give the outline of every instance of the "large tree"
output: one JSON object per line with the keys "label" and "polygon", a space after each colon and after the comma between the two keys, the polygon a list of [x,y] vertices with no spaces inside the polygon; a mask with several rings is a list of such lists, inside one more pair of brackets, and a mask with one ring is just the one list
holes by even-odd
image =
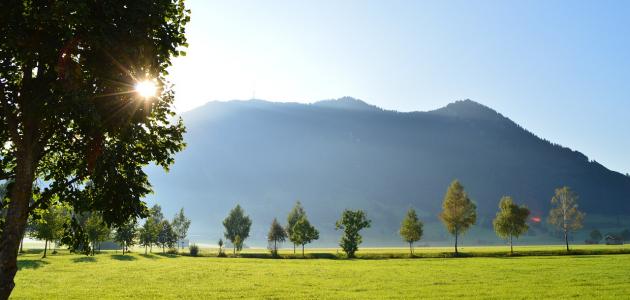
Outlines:
{"label": "large tree", "polygon": [[293,243],[294,253],[295,255],[296,250],[296,246],[298,242],[293,240],[292,237],[292,233],[293,227],[302,216],[305,215],[305,211],[300,201],[297,201],[292,209],[289,213],[287,217],[287,221],[286,230],[290,241]]}
{"label": "large tree", "polygon": [[[69,204],[75,212],[100,211],[108,224],[123,224],[134,216],[143,216],[147,209],[141,199],[152,190],[143,166],[152,163],[167,168],[173,163],[173,154],[183,148],[183,123],[174,116],[173,106],[174,94],[165,79],[172,57],[179,55],[186,42],[184,28],[190,17],[183,0],[111,0],[89,1],[78,0],[36,1],[8,0],[0,2],[0,146],[0,180],[13,179],[9,187],[9,201],[1,202],[7,211],[0,239],[0,299],[7,299],[14,287],[13,279],[17,271],[17,250],[28,217],[38,206],[44,206],[55,196]],[[135,83],[148,79],[159,88],[155,97],[133,93]],[[38,177],[48,184],[43,188],[33,190],[33,184]],[[72,233],[81,234],[74,220]],[[37,201],[29,203],[31,197]]]}
{"label": "large tree", "polygon": [[[190,226],[191,222],[184,214],[184,210],[182,207],[179,212],[175,215],[171,224],[175,233],[176,233],[177,238],[183,245],[183,240],[186,238],[188,230]],[[178,242],[178,247],[179,249],[180,245]]]}
{"label": "large tree", "polygon": [[410,254],[413,255],[413,243],[418,241],[422,238],[423,232],[423,223],[419,219],[416,212],[413,208],[409,208],[405,217],[402,222],[400,230],[400,234],[404,241],[406,241],[409,245],[410,250]]}
{"label": "large tree", "polygon": [[342,249],[346,254],[348,258],[355,258],[355,253],[358,249],[358,245],[362,243],[362,236],[360,235],[360,231],[365,228],[369,228],[371,225],[371,220],[367,219],[367,214],[361,210],[354,211],[346,209],[344,210],[340,219],[336,223],[335,230],[343,230],[343,234],[340,241],[340,245]]}
{"label": "large tree", "polygon": [[552,207],[549,214],[548,221],[551,224],[555,226],[562,232],[566,246],[566,250],[569,251],[569,235],[571,232],[582,228],[582,224],[585,214],[578,210],[578,206],[577,202],[578,196],[567,186],[556,189],[551,201]]}
{"label": "large tree", "polygon": [[281,243],[285,241],[287,237],[287,233],[277,220],[278,219],[274,218],[271,224],[268,234],[267,238],[269,243],[274,245],[270,245],[271,251],[273,256],[277,256],[278,252],[278,243]]}
{"label": "large tree", "polygon": [[513,254],[513,237],[517,238],[528,230],[527,219],[529,216],[530,212],[528,208],[524,206],[520,206],[515,203],[512,198],[508,196],[503,196],[499,204],[499,209],[493,222],[493,224],[495,231],[499,237],[509,240],[510,246],[510,253]]}
{"label": "large tree", "polygon": [[224,219],[223,223],[225,230],[224,234],[225,238],[229,240],[233,245],[233,252],[235,255],[237,250],[241,250],[245,239],[250,236],[249,235],[252,222],[250,218],[245,213],[241,206],[237,204],[237,206],[230,211],[228,216]]}
{"label": "large tree", "polygon": [[292,235],[291,240],[298,244],[302,246],[302,257],[304,257],[305,253],[304,249],[306,244],[310,243],[315,240],[319,239],[319,232],[309,221],[305,213],[294,225],[292,228]]}
{"label": "large tree", "polygon": [[472,225],[476,223],[476,205],[471,200],[458,180],[454,180],[449,187],[444,198],[442,205],[443,209],[439,216],[446,228],[448,232],[452,234],[455,238],[455,255],[458,255],[458,237],[469,229]]}

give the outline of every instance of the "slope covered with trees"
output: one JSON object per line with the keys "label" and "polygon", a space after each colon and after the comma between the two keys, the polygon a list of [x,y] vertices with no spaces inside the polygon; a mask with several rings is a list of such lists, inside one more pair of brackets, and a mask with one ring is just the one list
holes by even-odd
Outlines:
{"label": "slope covered with trees", "polygon": [[[438,216],[446,187],[456,178],[463,182],[478,211],[478,227],[486,229],[493,236],[492,220],[501,197],[508,194],[531,210],[531,217],[545,220],[555,188],[568,185],[580,195],[580,209],[591,215],[605,215],[613,223],[630,213],[630,177],[611,171],[580,153],[541,139],[492,109],[470,100],[459,101],[434,111],[405,113],[383,110],[350,97],[308,104],[276,103],[257,100],[247,101],[213,102],[182,115],[188,131],[185,137],[187,149],[176,156],[176,163],[169,174],[163,174],[157,169],[149,171],[156,191],[155,199],[169,212],[183,206],[190,209],[194,224],[190,231],[201,240],[216,241],[221,235],[221,220],[237,202],[251,215],[253,222],[250,242],[265,245],[269,219],[287,214],[297,199],[309,208],[309,219],[320,231],[320,244],[335,245],[339,236],[334,231],[335,220],[345,208],[363,208],[373,221],[372,227],[365,232],[366,242],[400,243],[398,232],[405,211],[411,206],[416,208],[419,216],[427,225],[425,241],[450,241],[449,235],[443,230],[438,234],[431,228],[440,226]],[[476,235],[474,228],[469,235]]]}

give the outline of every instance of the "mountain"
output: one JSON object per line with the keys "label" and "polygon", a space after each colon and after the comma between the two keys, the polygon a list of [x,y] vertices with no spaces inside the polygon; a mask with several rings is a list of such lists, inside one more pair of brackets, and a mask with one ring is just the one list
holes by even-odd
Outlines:
{"label": "mountain", "polygon": [[[160,202],[168,216],[183,206],[192,220],[191,240],[214,242],[222,235],[222,220],[238,202],[253,219],[252,236],[247,243],[264,247],[267,228],[275,216],[283,221],[296,200],[302,201],[311,220],[322,232],[318,245],[333,246],[338,238],[333,225],[343,209],[365,209],[373,222],[364,239],[368,245],[396,245],[401,243],[396,231],[407,208],[413,206],[426,223],[425,240],[433,244],[448,243],[449,237],[437,219],[445,190],[452,180],[459,179],[478,206],[479,223],[466,237],[465,243],[499,242],[492,232],[492,222],[500,196],[509,195],[530,208],[534,216],[545,218],[555,187],[571,186],[580,196],[580,208],[600,223],[596,226],[613,227],[622,225],[620,217],[630,214],[630,177],[611,171],[580,153],[539,138],[490,108],[470,100],[458,101],[433,111],[405,113],[385,110],[356,99],[347,97],[308,104],[266,102],[261,100],[213,102],[182,115],[188,131],[185,137],[188,147],[178,155],[170,173],[154,168],[148,169],[155,192],[150,201]],[[552,238],[546,225],[532,223],[531,242],[545,242]]]}

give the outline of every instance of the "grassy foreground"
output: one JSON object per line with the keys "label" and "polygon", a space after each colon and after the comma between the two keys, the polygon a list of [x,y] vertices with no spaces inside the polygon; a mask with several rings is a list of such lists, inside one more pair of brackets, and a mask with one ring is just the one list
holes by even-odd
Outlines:
{"label": "grassy foreground", "polygon": [[[13,294],[13,299],[35,299],[52,298],[75,299],[95,298],[99,299],[138,298],[213,298],[322,299],[354,298],[359,299],[409,298],[505,298],[516,299],[567,298],[578,297],[582,298],[621,299],[630,296],[630,254],[608,255],[494,257],[395,259],[346,260],[342,259],[273,259],[197,257],[138,254],[139,250],[130,255],[107,253],[91,257],[62,253],[41,260],[38,252],[20,255],[20,270],[16,278],[17,286]],[[383,253],[384,249],[365,249],[363,253]]]}

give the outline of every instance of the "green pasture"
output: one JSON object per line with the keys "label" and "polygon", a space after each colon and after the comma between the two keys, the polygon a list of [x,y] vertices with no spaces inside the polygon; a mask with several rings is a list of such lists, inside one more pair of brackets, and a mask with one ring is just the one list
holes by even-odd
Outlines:
{"label": "green pasture", "polygon": [[[39,250],[31,250],[21,256],[13,299],[110,299],[133,298],[231,299],[237,298],[288,299],[381,299],[397,298],[420,299],[435,298],[534,299],[553,298],[624,299],[630,296],[630,254],[592,255],[587,253],[617,253],[630,250],[628,246],[596,246],[575,246],[580,255],[551,256],[556,251],[562,250],[562,246],[536,246],[518,247],[522,255],[542,254],[548,256],[505,256],[506,247],[462,247],[464,253],[490,256],[494,253],[504,253],[496,257],[432,258],[403,258],[407,253],[405,248],[364,248],[358,254],[368,259],[281,259],[259,258],[219,258],[211,256],[213,249],[202,249],[202,257],[193,257],[182,255],[145,254],[141,249],[135,249],[131,256],[109,251],[90,257],[61,251],[42,260]],[[336,257],[336,249],[312,249],[307,253],[311,256]],[[419,248],[415,250],[419,256],[444,253],[452,248]],[[247,249],[241,256],[267,257],[262,249]],[[282,255],[291,256],[292,250],[282,250]],[[391,255],[397,255],[398,259],[386,259]]]}

